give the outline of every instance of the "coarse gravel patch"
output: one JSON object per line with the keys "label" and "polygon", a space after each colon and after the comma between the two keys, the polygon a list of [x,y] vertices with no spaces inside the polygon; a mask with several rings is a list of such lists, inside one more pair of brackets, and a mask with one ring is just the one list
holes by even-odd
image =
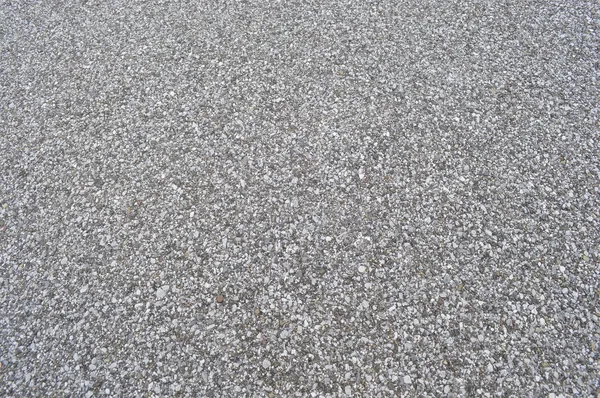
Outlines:
{"label": "coarse gravel patch", "polygon": [[399,397],[548,397],[597,396],[600,392],[600,6],[597,1],[470,0],[328,1],[14,1],[0,0],[0,394],[6,396]]}

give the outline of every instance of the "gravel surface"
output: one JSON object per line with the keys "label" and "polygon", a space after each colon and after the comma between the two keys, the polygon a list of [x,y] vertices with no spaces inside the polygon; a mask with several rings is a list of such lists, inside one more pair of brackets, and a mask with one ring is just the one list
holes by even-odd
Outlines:
{"label": "gravel surface", "polygon": [[442,396],[564,397],[598,395],[600,367],[600,7],[598,1],[416,1],[221,1],[0,1],[0,394],[14,396],[156,396],[247,397]]}

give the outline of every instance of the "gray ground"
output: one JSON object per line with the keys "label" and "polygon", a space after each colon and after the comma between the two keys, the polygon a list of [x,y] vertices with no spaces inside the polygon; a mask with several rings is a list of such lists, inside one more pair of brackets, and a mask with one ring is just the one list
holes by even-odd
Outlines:
{"label": "gray ground", "polygon": [[528,397],[590,396],[598,393],[600,365],[600,4],[595,1],[266,1],[34,2],[0,0],[0,394],[19,396],[326,396],[499,396]]}

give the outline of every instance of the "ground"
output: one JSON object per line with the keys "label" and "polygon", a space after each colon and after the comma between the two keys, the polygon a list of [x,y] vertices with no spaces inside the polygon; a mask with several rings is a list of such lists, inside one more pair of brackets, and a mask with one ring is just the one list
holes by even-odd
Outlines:
{"label": "ground", "polygon": [[419,397],[459,396],[546,397],[598,395],[600,363],[600,3],[594,1],[354,1],[46,1],[0,1],[0,394],[8,396]]}

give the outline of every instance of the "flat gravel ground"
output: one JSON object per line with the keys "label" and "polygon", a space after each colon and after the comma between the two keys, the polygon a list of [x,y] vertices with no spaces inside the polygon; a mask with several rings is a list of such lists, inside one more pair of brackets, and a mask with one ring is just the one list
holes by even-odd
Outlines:
{"label": "flat gravel ground", "polygon": [[0,396],[382,397],[591,397],[600,391],[600,2],[579,0],[234,1],[0,1]]}

